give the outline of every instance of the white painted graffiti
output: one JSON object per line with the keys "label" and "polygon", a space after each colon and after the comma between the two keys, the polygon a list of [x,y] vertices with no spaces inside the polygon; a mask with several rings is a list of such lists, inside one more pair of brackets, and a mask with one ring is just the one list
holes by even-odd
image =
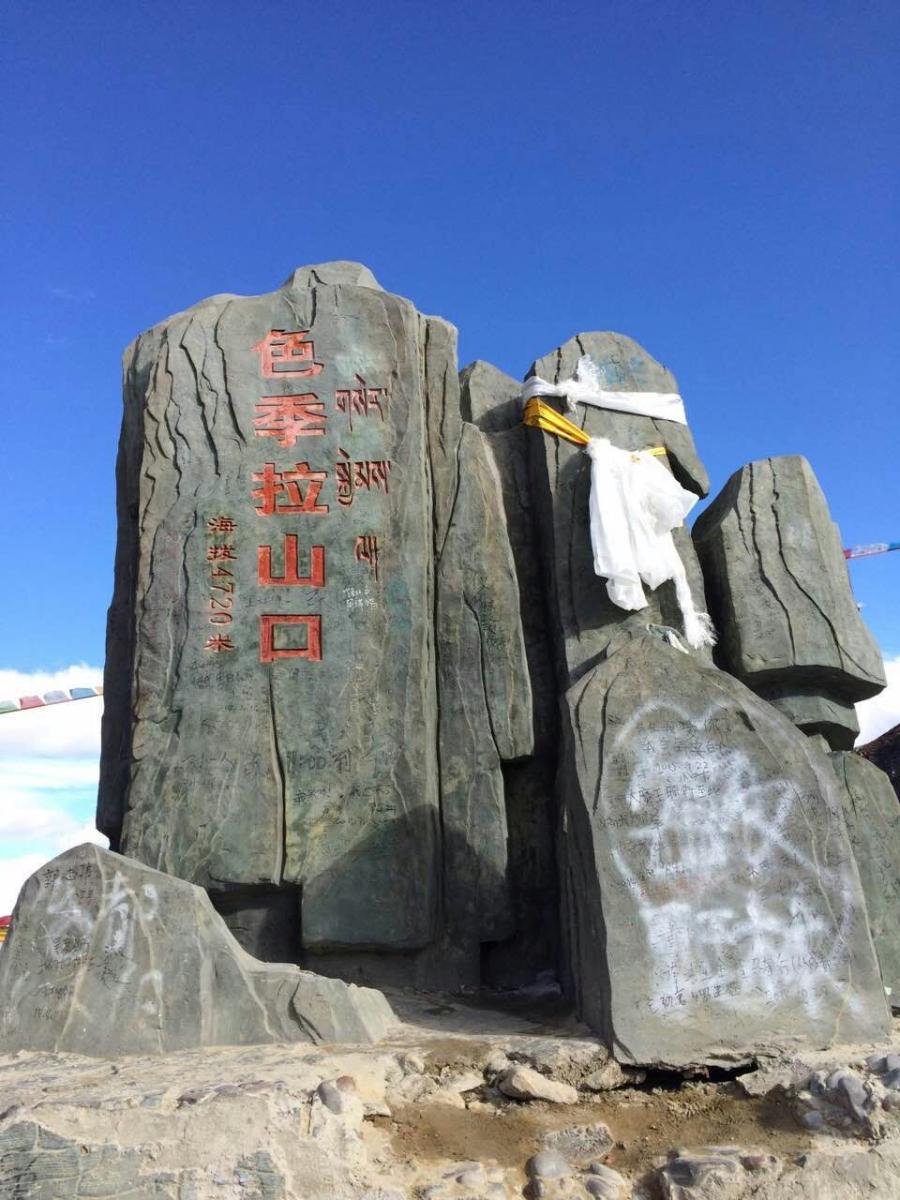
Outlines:
{"label": "white painted graffiti", "polygon": [[803,1007],[810,1017],[820,1016],[838,995],[843,1003],[855,1004],[847,984],[849,959],[857,913],[854,879],[849,860],[824,862],[816,848],[825,846],[831,816],[811,768],[805,788],[787,777],[773,752],[767,764],[761,735],[748,729],[734,704],[715,704],[699,716],[669,701],[650,702],[617,729],[606,757],[599,801],[612,834],[608,842],[620,886],[628,890],[635,904],[652,964],[648,993],[638,1001],[649,1011],[684,1016],[699,1004],[713,1004],[739,1011],[786,1002]]}

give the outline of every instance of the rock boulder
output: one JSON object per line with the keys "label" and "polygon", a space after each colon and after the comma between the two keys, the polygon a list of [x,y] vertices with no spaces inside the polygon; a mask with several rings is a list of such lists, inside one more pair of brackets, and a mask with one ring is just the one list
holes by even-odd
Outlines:
{"label": "rock boulder", "polygon": [[861,619],[852,594],[840,536],[809,463],[799,455],[754,461],[737,471],[693,525],[693,537],[704,572],[711,613],[720,635],[716,653],[718,664],[775,705],[808,734],[822,733],[834,749],[850,749],[859,730],[853,703],[876,694],[886,685],[879,649]]}
{"label": "rock boulder", "polygon": [[272,1042],[373,1042],[385,1036],[394,1018],[382,993],[317,976],[291,965],[262,963],[250,957],[235,941],[202,889],[89,843],[61,854],[30,877],[22,889],[13,916],[10,934],[0,957],[0,1050],[50,1050],[102,1056],[166,1052],[187,1048]]}
{"label": "rock boulder", "polygon": [[624,638],[566,694],[565,921],[578,1010],[623,1061],[673,1064],[730,1059],[778,1042],[817,1044],[882,1036],[889,1019],[866,917],[866,909],[843,818],[840,793],[827,759],[780,714],[734,679],[651,636]]}

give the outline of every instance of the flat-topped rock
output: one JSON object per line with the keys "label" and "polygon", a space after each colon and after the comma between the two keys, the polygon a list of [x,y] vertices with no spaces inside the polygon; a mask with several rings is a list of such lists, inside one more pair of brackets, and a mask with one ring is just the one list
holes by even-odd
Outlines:
{"label": "flat-topped rock", "polygon": [[7,1052],[21,1049],[63,1051],[102,1056],[167,1052],[180,1049],[273,1042],[372,1042],[384,1037],[394,1022],[390,1006],[380,992],[320,977],[291,965],[263,963],[252,958],[237,944],[202,889],[89,843],[67,851],[38,870],[24,885],[14,912],[10,933],[0,958],[0,1049]]}
{"label": "flat-topped rock", "polygon": [[878,693],[886,685],[879,648],[861,619],[852,594],[839,532],[808,461],[798,455],[754,461],[738,470],[693,525],[693,537],[705,574],[711,614],[720,633],[716,656],[720,665],[772,702],[808,734],[822,733],[834,749],[850,749],[859,730],[852,703]]}
{"label": "flat-topped rock", "polygon": [[564,861],[568,951],[579,1013],[607,1039],[616,1056],[642,1064],[732,1060],[776,1043],[817,1045],[882,1037],[890,1025],[859,879],[847,834],[840,793],[828,760],[780,714],[732,677],[648,635],[620,643],[567,693]]}

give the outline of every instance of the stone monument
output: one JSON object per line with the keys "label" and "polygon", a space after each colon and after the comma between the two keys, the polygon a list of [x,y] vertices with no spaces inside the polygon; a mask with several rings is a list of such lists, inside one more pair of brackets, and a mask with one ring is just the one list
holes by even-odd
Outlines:
{"label": "stone monument", "polygon": [[[383,290],[364,266],[336,262],[298,270],[278,292],[255,298],[217,296],[143,334],[125,354],[125,416],[119,458],[119,545],[108,641],[99,826],[123,854],[204,886],[248,951],[362,979],[452,983],[463,969],[447,943],[475,969],[480,945],[508,933],[509,904],[501,763],[531,751],[530,697],[516,582],[496,480],[479,431],[461,420],[453,328]],[[477,761],[474,781],[462,768]]]}
{"label": "stone monument", "polygon": [[[300,268],[270,295],[213,297],[143,333],[126,352],[114,596],[109,616],[98,824],[113,849],[79,848],[39,870],[23,889],[0,966],[0,1046],[114,1053],[267,1041],[379,1040],[394,1021],[389,1001],[372,987],[536,993],[556,979],[574,1011],[622,1062],[683,1068],[746,1061],[766,1048],[879,1038],[890,1022],[884,992],[897,986],[899,897],[881,883],[900,868],[900,847],[881,783],[852,755],[853,701],[883,686],[881,659],[853,604],[837,533],[805,460],[775,459],[741,468],[689,534],[680,517],[709,487],[672,374],[631,339],[615,333],[582,333],[534,361],[524,390],[545,397],[542,422],[523,424],[523,385],[481,360],[457,373],[455,329],[381,287],[361,264],[338,262]],[[597,468],[599,446],[614,453],[620,483],[648,469],[678,511],[663,573],[647,584],[644,608],[626,609],[597,573],[590,514],[612,502]],[[618,516],[634,542],[639,516],[650,543],[673,526],[625,504]],[[720,644],[712,651],[704,610],[717,624]],[[573,392],[589,363],[591,394]]]}

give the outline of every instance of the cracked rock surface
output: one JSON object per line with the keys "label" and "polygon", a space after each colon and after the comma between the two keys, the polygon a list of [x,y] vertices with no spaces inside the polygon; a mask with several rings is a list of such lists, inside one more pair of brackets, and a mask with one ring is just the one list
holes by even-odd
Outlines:
{"label": "cracked rock surface", "polygon": [[[647,608],[629,614],[610,601],[603,581],[594,574],[589,528],[590,460],[581,447],[529,427],[533,496],[541,527],[549,615],[555,641],[558,677],[563,691],[594,663],[620,629],[654,623],[683,629],[672,582],[647,593]],[[529,373],[556,384],[573,376],[579,357],[588,353],[599,368],[602,385],[611,390],[678,392],[676,378],[632,339],[616,333],[579,334],[533,363]],[[583,405],[566,417],[593,437],[607,438],[618,448],[637,451],[664,445],[668,453],[663,460],[683,487],[703,497],[710,483],[687,425]],[[699,611],[705,610],[703,578],[688,531],[682,527],[672,533]],[[553,399],[550,403],[560,408],[562,401]]]}
{"label": "cracked rock surface", "polygon": [[22,890],[0,961],[0,1048],[68,1051],[91,1055],[163,1053],[185,1048],[271,1042],[370,1042],[383,1037],[395,1020],[382,993],[320,976],[291,965],[264,963],[252,958],[235,941],[203,890],[90,843],[65,852],[32,875]]}
{"label": "cracked rock surface", "polygon": [[693,537],[706,579],[711,613],[720,635],[715,657],[719,664],[778,707],[807,733],[822,733],[834,750],[850,750],[859,731],[852,703],[877,694],[886,684],[879,648],[860,617],[851,591],[840,535],[809,462],[797,455],[754,461],[735,472],[694,524]]}
{"label": "cracked rock surface", "polygon": [[[502,763],[531,752],[530,696],[516,581],[497,478],[480,431],[461,417],[454,327],[384,290],[361,264],[338,262],[300,268],[279,289],[257,297],[215,296],[145,331],[125,355],[124,412],[118,463],[118,536],[114,595],[109,617],[98,825],[124,854],[207,888],[244,948],[268,961],[294,961],[366,982],[372,973],[399,983],[478,982],[480,946],[508,935],[511,921]],[[461,774],[459,762],[477,764],[474,780]],[[462,940],[462,958],[448,951]]]}
{"label": "cracked rock surface", "polygon": [[889,776],[857,753],[836,751],[829,756],[842,788],[843,810],[866,901],[869,923],[885,987],[893,1008],[900,1008],[900,856],[900,807]]}
{"label": "cracked rock surface", "polygon": [[566,829],[564,842],[569,937],[579,1012],[591,1027],[605,1032],[617,1058],[640,1064],[747,1059],[772,1039],[793,1038],[806,1045],[878,1037],[890,1024],[859,879],[846,830],[839,787],[827,758],[783,716],[729,675],[650,636],[622,636],[603,661],[569,689],[566,698]]}

